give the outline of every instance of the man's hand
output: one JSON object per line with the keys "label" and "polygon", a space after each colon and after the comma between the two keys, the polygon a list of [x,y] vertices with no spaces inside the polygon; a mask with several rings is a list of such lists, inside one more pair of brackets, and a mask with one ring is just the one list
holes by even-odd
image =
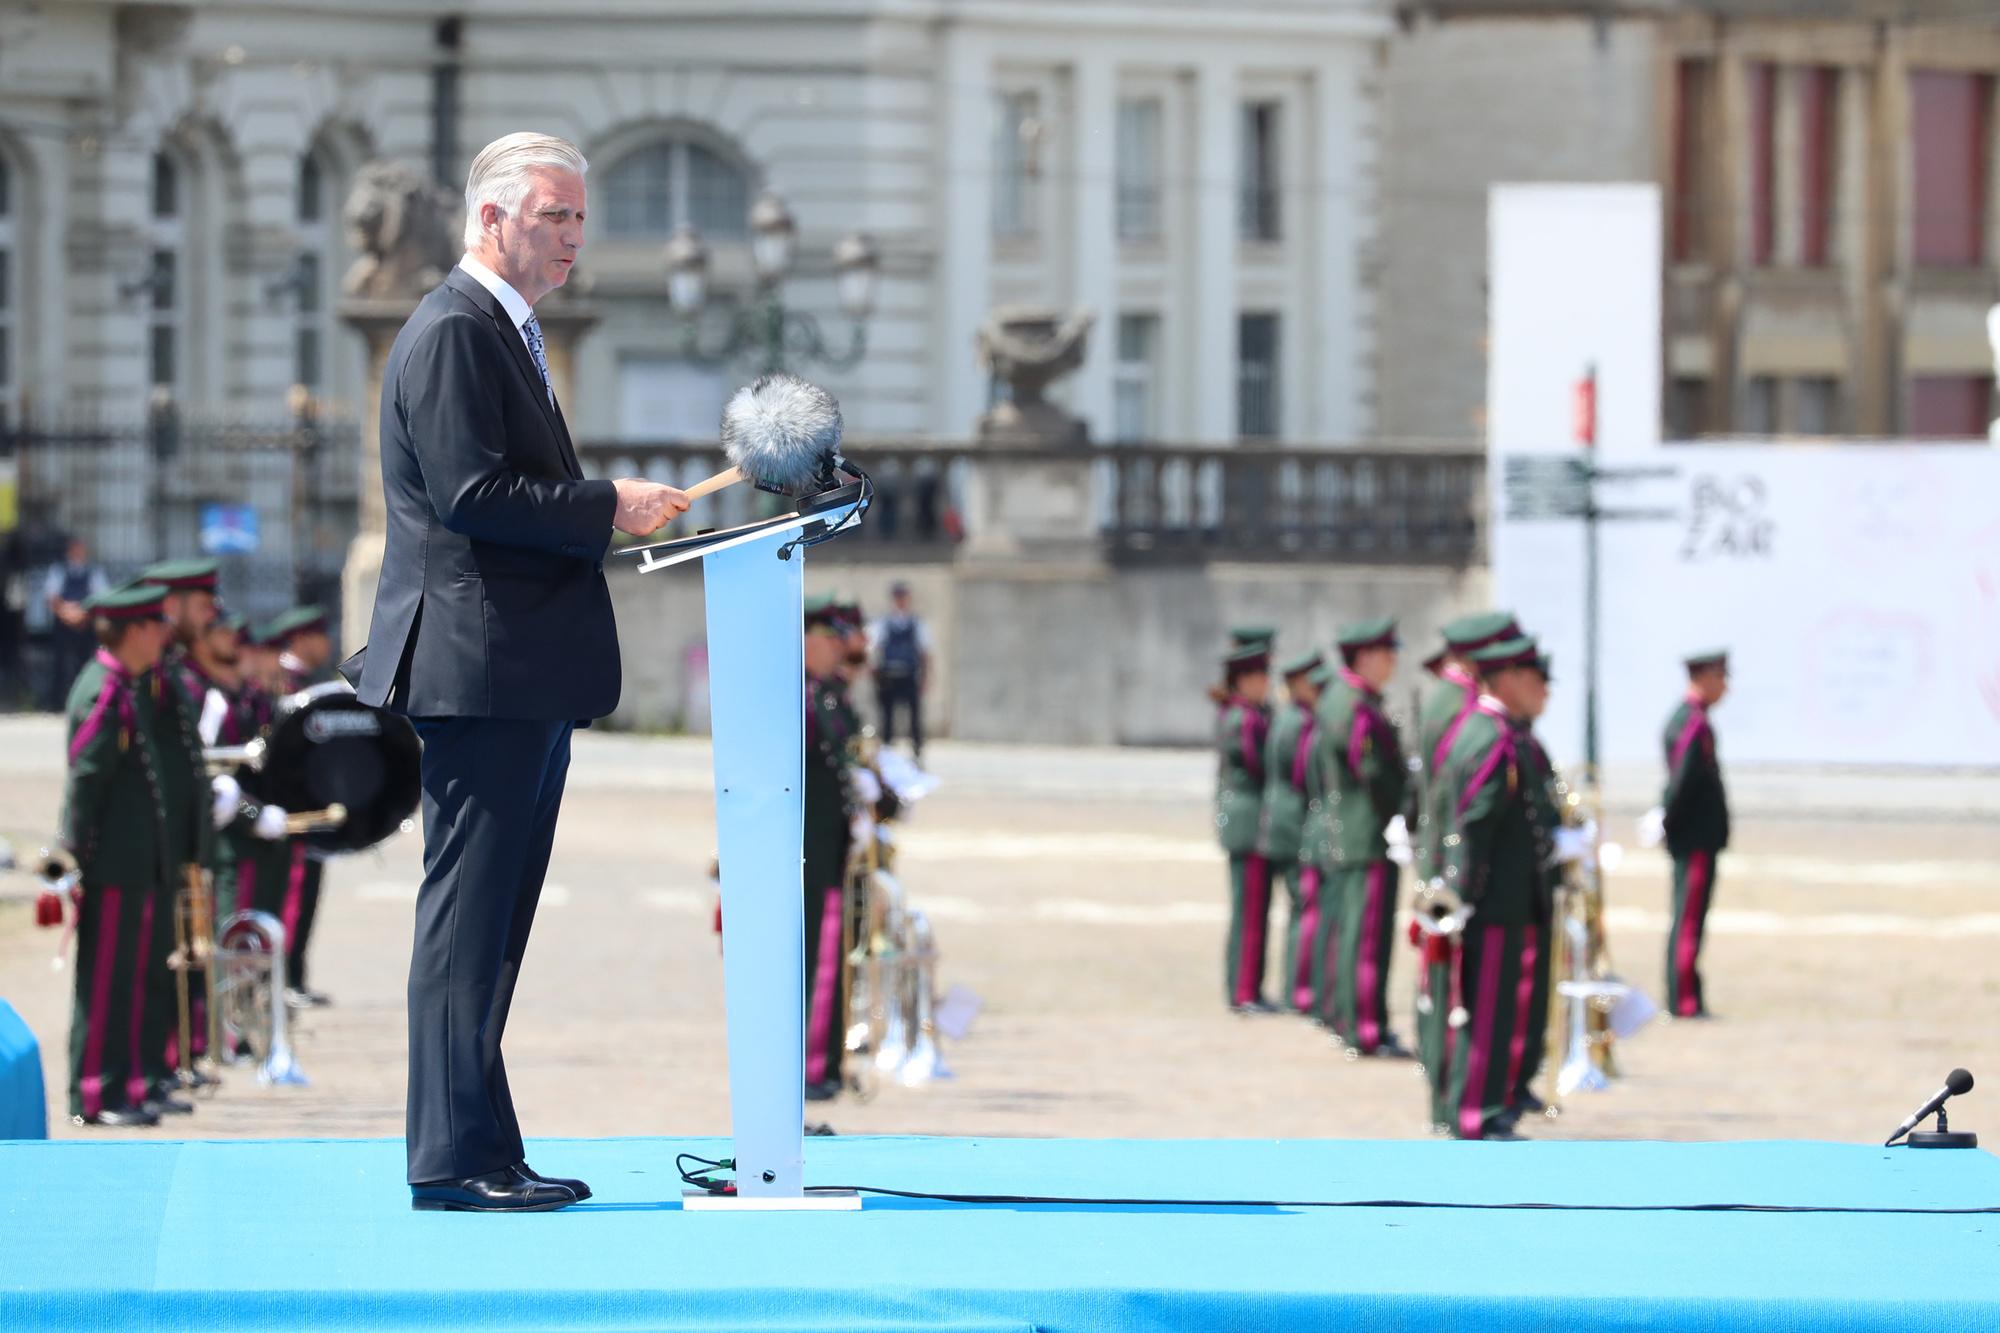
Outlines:
{"label": "man's hand", "polygon": [[677,488],[641,478],[621,478],[614,482],[617,499],[614,526],[617,530],[636,536],[650,535],[672,519],[688,509],[689,501],[685,493]]}

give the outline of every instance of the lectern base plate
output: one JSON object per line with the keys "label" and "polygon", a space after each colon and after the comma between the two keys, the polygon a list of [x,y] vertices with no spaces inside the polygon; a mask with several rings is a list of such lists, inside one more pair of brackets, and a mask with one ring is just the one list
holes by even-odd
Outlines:
{"label": "lectern base plate", "polygon": [[862,1206],[860,1196],[852,1191],[828,1191],[796,1196],[755,1196],[719,1195],[697,1190],[686,1190],[684,1194],[684,1211],[753,1212],[778,1211],[859,1211]]}

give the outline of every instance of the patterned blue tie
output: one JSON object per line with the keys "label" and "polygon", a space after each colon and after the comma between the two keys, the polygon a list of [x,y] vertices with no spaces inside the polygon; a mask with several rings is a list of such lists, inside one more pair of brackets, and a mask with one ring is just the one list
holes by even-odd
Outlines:
{"label": "patterned blue tie", "polygon": [[554,399],[545,353],[543,336],[537,319],[532,312],[521,327],[533,359],[552,404]]}

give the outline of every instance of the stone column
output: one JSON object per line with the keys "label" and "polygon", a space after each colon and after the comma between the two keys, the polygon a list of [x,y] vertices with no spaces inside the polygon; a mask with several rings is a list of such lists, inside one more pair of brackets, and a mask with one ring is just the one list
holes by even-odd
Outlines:
{"label": "stone column", "polygon": [[1237,436],[1236,388],[1238,305],[1238,205],[1240,113],[1234,67],[1216,60],[1198,68],[1195,86],[1196,151],[1194,172],[1194,298],[1190,311],[1195,323],[1194,363],[1181,369],[1195,384],[1194,441],[1205,443],[1231,443]]}
{"label": "stone column", "polygon": [[1093,312],[1098,318],[1098,354],[1087,358],[1078,371],[1072,401],[1077,415],[1087,423],[1094,441],[1109,441],[1114,435],[1114,372],[1117,350],[1117,268],[1115,199],[1116,71],[1107,56],[1092,54],[1079,57],[1072,72],[1072,112],[1076,177],[1073,224],[1074,304]]}

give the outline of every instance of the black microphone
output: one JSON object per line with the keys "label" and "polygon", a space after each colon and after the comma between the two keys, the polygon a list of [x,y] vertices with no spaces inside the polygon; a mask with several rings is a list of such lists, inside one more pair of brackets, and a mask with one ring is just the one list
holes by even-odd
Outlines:
{"label": "black microphone", "polygon": [[1938,1111],[1950,1097],[1968,1092],[1974,1085],[1973,1077],[1964,1068],[1957,1068],[1949,1073],[1944,1087],[1902,1123],[1886,1142],[1884,1146],[1892,1146],[1933,1113]]}

